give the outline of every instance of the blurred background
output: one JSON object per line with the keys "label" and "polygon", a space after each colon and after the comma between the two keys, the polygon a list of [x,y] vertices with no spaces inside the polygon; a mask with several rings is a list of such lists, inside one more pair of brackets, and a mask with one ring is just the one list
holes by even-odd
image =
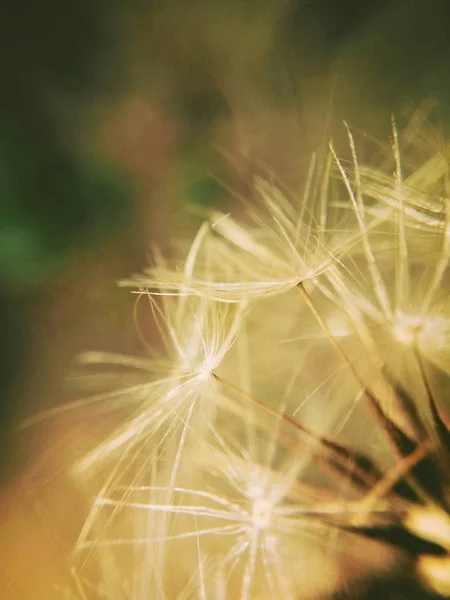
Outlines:
{"label": "blurred background", "polygon": [[60,1],[3,0],[0,16],[0,58],[2,86],[0,101],[0,452],[0,587],[8,598],[28,599],[61,597],[53,585],[67,581],[65,558],[81,521],[82,503],[63,476],[66,458],[101,434],[99,426],[45,423],[19,431],[23,419],[65,401],[63,380],[75,354],[83,349],[136,350],[137,344],[130,297],[114,287],[114,281],[147,264],[149,246],[156,243],[168,253],[176,238],[192,230],[185,204],[214,205],[226,201],[216,178],[250,177],[253,169],[268,170],[294,189],[304,178],[310,155],[342,120],[383,140],[389,135],[391,113],[406,116],[428,99],[436,103],[444,127],[448,121],[450,49],[448,38],[450,10],[449,0],[247,0],[165,0],[95,0]]}

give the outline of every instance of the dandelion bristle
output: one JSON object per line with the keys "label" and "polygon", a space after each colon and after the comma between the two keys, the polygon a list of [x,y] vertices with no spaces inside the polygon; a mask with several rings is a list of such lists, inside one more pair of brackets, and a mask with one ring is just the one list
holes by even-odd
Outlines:
{"label": "dandelion bristle", "polygon": [[417,114],[405,132],[393,118],[390,142],[375,145],[379,160],[366,165],[364,150],[350,124],[344,123],[345,151],[335,141],[313,156],[302,190],[290,191],[267,172],[254,177],[248,196],[236,192],[238,208],[230,211],[205,210],[198,231],[180,254],[169,260],[155,251],[152,265],[118,284],[139,298],[139,310],[146,310],[154,324],[153,331],[138,331],[143,350],[132,355],[93,349],[79,356],[75,370],[86,387],[81,398],[27,419],[24,428],[53,417],[85,414],[111,417],[108,433],[71,465],[70,476],[84,492],[87,505],[86,518],[73,549],[71,562],[77,576],[74,594],[88,600],[92,591],[108,600],[229,600],[365,598],[380,580],[396,581],[404,572],[422,594],[450,595],[450,418],[447,401],[450,372],[450,216],[448,208],[449,151],[429,142],[419,131],[426,123]]}

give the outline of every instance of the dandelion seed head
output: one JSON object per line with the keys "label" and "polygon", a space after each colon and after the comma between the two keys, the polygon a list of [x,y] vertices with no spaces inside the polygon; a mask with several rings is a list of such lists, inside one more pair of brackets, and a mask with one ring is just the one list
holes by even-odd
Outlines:
{"label": "dandelion seed head", "polygon": [[443,315],[438,313],[422,315],[415,313],[408,313],[398,312],[395,316],[394,322],[392,326],[392,333],[394,338],[403,345],[413,348],[418,348],[424,355],[428,356],[432,359],[433,355],[443,350],[447,349],[449,340],[448,338],[449,324]]}
{"label": "dandelion seed head", "polygon": [[419,342],[421,347],[426,351],[431,351],[448,348],[449,339],[448,335],[450,327],[450,323],[441,314],[436,314],[432,315],[428,315],[424,320],[419,335]]}
{"label": "dandelion seed head", "polygon": [[[182,265],[170,266],[165,263],[147,270],[142,274],[120,283],[125,286],[149,290],[152,294],[163,288],[172,293],[182,295],[194,294],[225,302],[239,302],[283,293],[326,272],[355,242],[354,238],[360,235],[355,230],[349,236],[328,233],[324,216],[316,217],[308,196],[290,200],[275,186],[261,178],[256,178],[254,186],[257,201],[244,200],[245,210],[239,218],[213,210],[201,227],[192,244],[187,258]],[[328,203],[322,201],[321,206],[325,212]]]}
{"label": "dandelion seed head", "polygon": [[217,368],[220,363],[216,360],[210,359],[205,359],[197,369],[198,375],[200,381],[207,381],[211,378],[213,371]]}
{"label": "dandelion seed head", "polygon": [[[119,387],[96,398],[127,414],[116,429],[81,463],[103,477],[99,459],[107,457],[112,468],[98,490],[76,551],[95,551],[112,572],[110,558],[119,547],[117,566],[132,547],[140,581],[129,596],[161,600],[285,598],[289,600],[329,597],[347,585],[396,565],[400,552],[369,538],[371,526],[404,527],[409,533],[449,550],[450,528],[447,512],[430,512],[427,500],[438,493],[420,481],[421,467],[439,468],[442,451],[434,446],[447,436],[431,395],[442,374],[428,386],[427,373],[437,366],[450,372],[450,321],[444,288],[448,283],[450,229],[442,187],[448,172],[447,160],[438,153],[414,170],[400,155],[400,140],[394,125],[392,146],[379,169],[360,165],[355,140],[348,129],[351,161],[339,160],[333,148],[306,184],[303,196],[284,191],[269,178],[256,178],[239,214],[209,213],[182,260],[173,264],[159,257],[155,266],[122,283],[147,300],[161,337],[160,349],[143,358],[91,352],[90,362],[127,371]],[[420,559],[418,569],[435,590],[448,592],[448,555]],[[437,456],[425,456],[422,439]],[[423,498],[423,511],[418,510],[413,495]],[[408,462],[420,455],[423,464]],[[340,182],[332,180],[333,165]]]}
{"label": "dandelion seed head", "polygon": [[396,340],[405,345],[409,346],[414,344],[418,338],[418,336],[423,330],[423,318],[419,315],[412,315],[399,312],[396,315],[395,321],[392,328],[393,334]]}
{"label": "dandelion seed head", "polygon": [[274,512],[276,508],[276,503],[273,492],[271,494],[271,488],[269,479],[267,473],[256,465],[255,468],[251,470],[248,476],[248,483],[244,491],[244,495],[248,499],[250,506],[249,514],[251,526],[257,531],[270,529],[269,528],[273,521]]}
{"label": "dandelion seed head", "polygon": [[256,529],[260,530],[263,529],[268,529],[272,521],[273,503],[264,497],[254,498],[252,510],[252,521]]}

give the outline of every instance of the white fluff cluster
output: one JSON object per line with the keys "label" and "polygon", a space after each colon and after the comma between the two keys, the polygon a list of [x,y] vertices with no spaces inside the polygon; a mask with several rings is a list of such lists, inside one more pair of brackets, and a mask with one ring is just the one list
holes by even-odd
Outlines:
{"label": "white fluff cluster", "polygon": [[[147,301],[164,343],[159,355],[133,357],[97,352],[86,354],[82,360],[108,370],[120,370],[117,386],[85,401],[120,411],[124,415],[116,429],[76,465],[76,474],[96,495],[72,556],[84,588],[104,598],[138,600],[249,600],[329,598],[334,593],[388,573],[406,561],[404,552],[362,533],[376,527],[404,526],[418,536],[434,538],[429,529],[403,521],[418,503],[436,511],[440,501],[422,483],[418,468],[445,443],[445,403],[450,364],[448,153],[444,144],[431,147],[407,130],[399,136],[394,123],[390,148],[379,153],[379,166],[363,164],[350,129],[345,159],[332,146],[323,164],[316,159],[300,195],[288,194],[262,175],[254,180],[254,192],[236,216],[214,212],[207,215],[185,258],[173,264],[163,261],[122,283]],[[450,589],[437,571],[425,571],[422,558],[415,567],[434,591],[445,595]],[[400,484],[415,491],[404,494]]]}

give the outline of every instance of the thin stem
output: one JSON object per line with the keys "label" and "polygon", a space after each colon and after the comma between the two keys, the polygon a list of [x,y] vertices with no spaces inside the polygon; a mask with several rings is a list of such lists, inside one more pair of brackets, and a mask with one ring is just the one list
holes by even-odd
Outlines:
{"label": "thin stem", "polygon": [[[318,460],[325,460],[327,466],[330,467],[335,475],[343,476],[348,483],[348,480],[359,485],[372,486],[376,478],[375,469],[369,460],[364,457],[356,455],[352,457],[350,451],[336,443],[324,437],[315,434],[307,428],[291,417],[267,405],[250,393],[242,389],[238,386],[216,374],[212,373],[213,378],[219,383],[237,393],[255,405],[260,407],[266,412],[283,421],[287,424],[308,437],[331,453],[331,458],[317,457]],[[350,461],[352,461],[353,470],[348,469]],[[296,447],[298,443],[296,439],[294,443]]]}
{"label": "thin stem", "polygon": [[[366,385],[362,377],[357,370],[352,362],[336,339],[317,309],[311,297],[304,287],[303,283],[299,283],[297,287],[302,297],[331,343],[339,355],[346,364],[361,387],[363,392],[383,429],[387,432],[390,440],[394,442],[395,451],[398,451],[398,446],[393,438],[393,430],[395,429],[397,434],[413,443],[404,432],[402,427],[397,426],[391,419],[387,417],[380,401]],[[381,372],[381,374],[393,393],[393,397],[397,402],[397,406],[402,416],[413,432],[420,438],[422,434],[422,428],[420,422],[413,411],[414,407],[406,406],[411,410],[405,410],[405,399],[401,399],[396,391],[393,387],[391,381],[387,378],[385,373]]]}
{"label": "thin stem", "polygon": [[[371,488],[380,475],[370,460],[363,456],[351,453],[346,448],[323,437],[316,435],[293,419],[277,411],[266,405],[250,394],[242,390],[230,382],[216,376],[217,381],[244,396],[252,402],[261,407],[269,413],[286,422],[320,445],[328,452],[329,456],[315,455],[314,461],[324,463],[326,468],[330,470],[334,477],[341,478],[346,484],[351,483],[356,486],[358,490]],[[290,438],[288,441],[283,436],[283,443],[291,442],[294,447],[298,445],[298,440]]]}
{"label": "thin stem", "polygon": [[[427,376],[420,351],[416,345],[414,350],[414,354],[418,367],[420,378],[425,391],[429,408],[432,415],[434,424],[440,445],[448,452],[450,449],[450,430],[449,425],[439,410],[436,402]],[[450,462],[445,452],[439,452],[448,464]]]}
{"label": "thin stem", "polygon": [[354,525],[359,526],[364,525],[364,520],[372,511],[373,505],[391,490],[401,479],[407,475],[410,470],[429,454],[429,449],[422,443],[410,454],[402,458],[382,479],[377,482],[365,497],[360,505],[362,510],[355,519]]}
{"label": "thin stem", "polygon": [[212,375],[215,380],[223,385],[236,392],[240,395],[251,401],[254,404],[260,407],[268,413],[283,420],[288,424],[303,433],[311,435],[310,432],[294,419],[283,413],[281,413],[275,409],[267,405],[252,394],[213,372]]}
{"label": "thin stem", "polygon": [[370,244],[367,225],[365,220],[364,205],[362,194],[362,187],[360,179],[360,174],[355,145],[353,138],[347,125],[346,127],[353,161],[355,176],[355,186],[356,190],[354,191],[347,175],[332,146],[331,151],[335,160],[352,204],[361,235],[361,239],[368,269],[372,280],[375,293],[381,310],[388,321],[392,316],[392,311],[387,293],[386,288],[376,262],[375,256]]}
{"label": "thin stem", "polygon": [[330,329],[316,308],[310,296],[306,290],[302,282],[297,285],[297,286],[306,304],[313,314],[322,329],[339,355],[346,364],[359,384],[360,384],[363,389],[365,394],[369,393],[364,382],[351,361],[335,338]]}
{"label": "thin stem", "polygon": [[402,170],[398,134],[394,118],[392,118],[393,142],[393,151],[395,159],[395,178],[397,199],[399,203],[399,207],[396,213],[397,234],[396,239],[396,276],[395,301],[396,311],[401,311],[404,307],[404,299],[408,297],[409,285],[408,258],[408,249],[406,239],[404,217],[405,219],[404,206],[404,200],[402,174]]}
{"label": "thin stem", "polygon": [[[394,450],[397,455],[403,461],[405,457],[416,452],[420,453],[419,448],[425,447],[424,443],[419,444],[404,433],[402,429],[389,419],[385,413],[379,401],[365,385],[361,377],[348,357],[339,344],[316,308],[309,294],[308,294],[302,283],[297,286],[305,301],[332,344],[338,353],[345,362],[361,386],[364,394],[368,401],[371,409]],[[414,492],[426,502],[434,504],[428,493],[414,476],[409,476],[407,479],[408,484]],[[401,411],[415,432],[420,424],[414,411],[411,416],[404,408],[404,400],[393,390],[400,406]],[[423,427],[419,427],[419,432],[422,432]],[[414,405],[410,408],[414,409]]]}

